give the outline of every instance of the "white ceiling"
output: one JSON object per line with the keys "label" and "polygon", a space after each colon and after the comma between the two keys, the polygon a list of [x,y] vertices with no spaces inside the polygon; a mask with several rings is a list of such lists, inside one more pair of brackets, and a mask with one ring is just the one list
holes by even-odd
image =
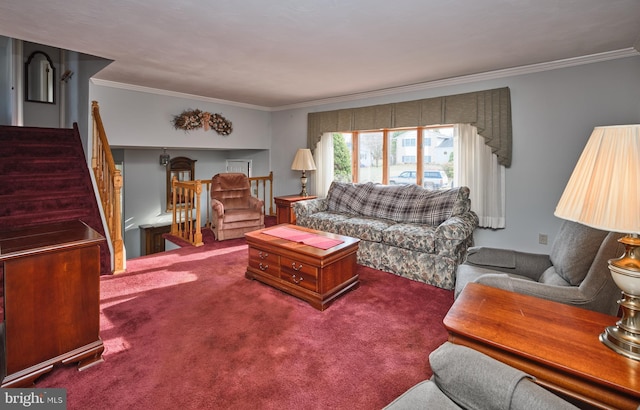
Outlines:
{"label": "white ceiling", "polygon": [[0,35],[72,50],[113,60],[109,66],[96,75],[97,79],[178,92],[272,108],[510,68],[639,47],[640,27],[640,0],[108,0],[1,0],[0,5]]}

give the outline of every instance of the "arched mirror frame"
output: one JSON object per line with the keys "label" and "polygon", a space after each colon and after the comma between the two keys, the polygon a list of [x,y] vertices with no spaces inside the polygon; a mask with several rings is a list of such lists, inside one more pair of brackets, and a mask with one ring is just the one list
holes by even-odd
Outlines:
{"label": "arched mirror frame", "polygon": [[[25,64],[24,76],[25,88],[25,100],[31,102],[37,102],[51,104],[55,104],[55,90],[56,86],[55,81],[55,68],[51,59],[45,52],[37,50],[31,53]],[[43,55],[49,65],[50,72],[40,64],[41,60],[31,61],[38,55]],[[39,90],[31,90],[30,87],[38,86]],[[30,64],[39,64],[33,67]],[[39,77],[37,83],[35,76]],[[39,96],[41,98],[35,98]]]}
{"label": "arched mirror frame", "polygon": [[[173,209],[172,204],[173,200],[172,183],[173,176],[176,176],[179,181],[190,181],[194,179],[195,171],[195,162],[198,161],[185,157],[177,157],[171,159],[167,165],[166,170],[166,207],[167,213]],[[176,204],[179,208],[182,204],[182,200],[178,199],[178,203]]]}

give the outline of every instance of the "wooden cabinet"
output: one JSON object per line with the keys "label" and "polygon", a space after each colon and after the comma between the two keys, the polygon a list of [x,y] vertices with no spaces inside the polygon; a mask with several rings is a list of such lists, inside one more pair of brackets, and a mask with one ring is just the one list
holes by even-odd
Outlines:
{"label": "wooden cabinet", "polygon": [[4,343],[4,350],[0,356],[1,387],[28,387],[41,375],[52,370],[55,364],[77,362],[82,369],[102,361],[103,343],[99,336],[99,307],[100,243],[104,238],[80,221],[43,225],[0,233],[0,260],[3,277],[3,297],[4,321],[2,325],[3,334],[0,341]]}
{"label": "wooden cabinet", "polygon": [[317,196],[309,196],[303,197],[298,194],[296,195],[290,195],[284,196],[274,197],[274,201],[276,205],[277,224],[284,224],[282,223],[295,224],[296,220],[295,213],[293,207],[293,203],[304,200],[308,200],[317,198]]}
{"label": "wooden cabinet", "polygon": [[151,224],[141,225],[139,227],[141,234],[141,256],[148,255],[165,251],[165,240],[163,235],[171,232],[171,224],[152,225]]}

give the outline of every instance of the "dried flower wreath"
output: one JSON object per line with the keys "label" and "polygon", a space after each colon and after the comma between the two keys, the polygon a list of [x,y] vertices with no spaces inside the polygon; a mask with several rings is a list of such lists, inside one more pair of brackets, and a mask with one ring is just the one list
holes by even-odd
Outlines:
{"label": "dried flower wreath", "polygon": [[192,109],[183,111],[180,115],[174,116],[172,122],[175,129],[181,129],[185,131],[189,131],[203,127],[205,131],[211,129],[221,135],[229,135],[232,131],[232,123],[219,114],[213,114],[199,110],[200,109],[190,110]]}

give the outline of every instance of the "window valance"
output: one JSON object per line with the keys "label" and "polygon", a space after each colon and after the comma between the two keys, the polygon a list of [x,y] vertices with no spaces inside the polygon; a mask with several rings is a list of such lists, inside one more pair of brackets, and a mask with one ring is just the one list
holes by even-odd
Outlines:
{"label": "window valance", "polygon": [[509,167],[511,163],[512,135],[510,93],[509,87],[448,96],[379,105],[313,113],[308,113],[308,146],[313,150],[324,132],[348,132],[362,130],[423,126],[442,124],[470,124],[476,127],[480,136],[484,137],[486,143],[498,157],[499,164]]}

